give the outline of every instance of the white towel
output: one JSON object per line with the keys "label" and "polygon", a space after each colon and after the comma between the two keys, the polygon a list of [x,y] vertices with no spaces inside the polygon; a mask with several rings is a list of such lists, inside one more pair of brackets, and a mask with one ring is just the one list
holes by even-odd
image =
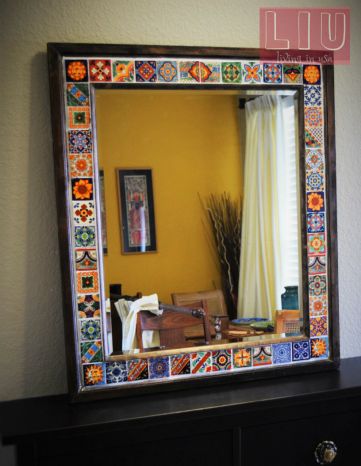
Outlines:
{"label": "white towel", "polygon": [[[161,315],[163,311],[159,309],[159,303],[157,294],[153,294],[148,296],[144,296],[136,301],[128,301],[124,299],[120,299],[115,304],[115,306],[122,322],[122,331],[123,335],[122,342],[122,350],[124,351],[137,350],[139,347],[136,336],[137,313],[141,310],[147,310],[157,315]],[[142,335],[143,343],[143,348],[158,347],[160,344],[158,331],[144,331]]]}

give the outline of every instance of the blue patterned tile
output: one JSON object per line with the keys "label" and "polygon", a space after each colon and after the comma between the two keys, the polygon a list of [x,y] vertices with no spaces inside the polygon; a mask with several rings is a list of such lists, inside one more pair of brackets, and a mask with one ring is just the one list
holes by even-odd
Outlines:
{"label": "blue patterned tile", "polygon": [[309,340],[304,340],[306,341],[294,342],[292,344],[292,360],[295,361],[307,360],[310,359],[310,344]]}
{"label": "blue patterned tile", "polygon": [[171,83],[178,82],[178,75],[177,62],[175,61],[161,61],[157,63],[157,71],[158,81],[160,82]]}
{"label": "blue patterned tile", "polygon": [[279,344],[276,344],[272,345],[273,359],[273,363],[276,364],[281,364],[290,363],[292,359],[291,343],[283,343]]}
{"label": "blue patterned tile", "polygon": [[232,351],[231,349],[229,350],[223,350],[213,351],[212,354],[212,371],[215,372],[229,370],[231,370],[232,366]]}
{"label": "blue patterned tile", "polygon": [[139,82],[156,82],[157,78],[156,61],[151,60],[145,61],[137,61],[136,59],[135,63],[136,77],[136,81]]}
{"label": "blue patterned tile", "polygon": [[95,246],[95,227],[91,226],[77,226],[76,225],[74,234],[75,242],[75,246],[84,248],[93,247]]}
{"label": "blue patterned tile", "polygon": [[282,65],[280,64],[275,63],[271,63],[269,64],[264,64],[263,67],[263,78],[265,83],[282,83]]}
{"label": "blue patterned tile", "polygon": [[311,86],[305,85],[304,88],[304,102],[305,106],[321,106],[322,102],[321,86]]}
{"label": "blue patterned tile", "polygon": [[313,213],[307,214],[307,232],[310,233],[324,232],[325,230],[325,214],[321,212],[322,213]]}
{"label": "blue patterned tile", "polygon": [[82,363],[89,363],[102,362],[103,360],[102,342],[99,339],[98,341],[90,342],[85,342],[81,343],[81,353]]}
{"label": "blue patterned tile", "polygon": [[163,378],[169,377],[169,357],[165,356],[167,357],[162,357],[150,358],[149,361],[149,375],[150,379],[154,379]]}
{"label": "blue patterned tile", "polygon": [[82,341],[87,341],[100,340],[101,338],[101,324],[99,319],[85,319],[87,320],[82,320],[80,326],[80,337]]}
{"label": "blue patterned tile", "polygon": [[92,134],[90,130],[69,130],[68,133],[68,148],[69,154],[86,153],[92,153]]}
{"label": "blue patterned tile", "polygon": [[108,384],[121,383],[127,381],[127,375],[126,362],[124,361],[114,361],[116,362],[107,363],[106,366],[106,380]]}

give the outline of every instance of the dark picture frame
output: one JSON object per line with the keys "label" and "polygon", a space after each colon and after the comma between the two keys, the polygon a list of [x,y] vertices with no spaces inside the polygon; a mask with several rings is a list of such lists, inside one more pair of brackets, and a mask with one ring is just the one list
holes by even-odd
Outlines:
{"label": "dark picture frame", "polygon": [[118,187],[120,214],[121,241],[123,254],[128,254],[152,252],[156,252],[157,248],[155,223],[153,190],[152,173],[152,169],[138,169],[118,168],[116,170]]}

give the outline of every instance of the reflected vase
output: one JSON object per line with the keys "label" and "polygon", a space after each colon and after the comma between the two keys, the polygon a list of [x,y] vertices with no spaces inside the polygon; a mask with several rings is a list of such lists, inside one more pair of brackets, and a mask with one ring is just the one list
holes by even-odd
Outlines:
{"label": "reflected vase", "polygon": [[285,290],[286,290],[281,296],[282,309],[285,310],[297,310],[299,309],[298,296],[298,286],[285,286]]}

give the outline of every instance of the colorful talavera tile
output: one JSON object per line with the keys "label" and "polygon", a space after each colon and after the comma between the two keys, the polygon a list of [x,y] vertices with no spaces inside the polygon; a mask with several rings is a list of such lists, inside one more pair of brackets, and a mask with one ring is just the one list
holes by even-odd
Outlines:
{"label": "colorful talavera tile", "polygon": [[200,76],[200,80],[203,84],[204,82],[211,83],[219,83],[221,79],[221,67],[220,63],[214,62],[200,62],[199,65]]}
{"label": "colorful talavera tile", "polygon": [[113,77],[113,81],[116,82],[134,82],[135,70],[134,65],[134,61],[116,60],[112,62]]}
{"label": "colorful talavera tile", "polygon": [[282,83],[282,64],[272,63],[268,64],[266,63],[264,64],[263,65],[263,78],[265,83]]}
{"label": "colorful talavera tile", "polygon": [[71,178],[93,177],[93,171],[92,154],[86,153],[79,153],[77,154],[73,154],[69,155],[69,162],[70,174]]}
{"label": "colorful talavera tile", "polygon": [[310,255],[320,255],[325,254],[326,250],[325,243],[325,237],[324,233],[316,233],[312,234],[308,234],[308,239],[307,243],[308,253]]}
{"label": "colorful talavera tile", "polygon": [[100,340],[101,338],[101,323],[100,319],[85,319],[81,321],[80,326],[80,339],[83,341],[87,341]]}
{"label": "colorful talavera tile", "polygon": [[297,84],[302,83],[302,65],[300,64],[283,64],[283,70],[284,82],[290,84]]}
{"label": "colorful talavera tile", "polygon": [[242,66],[241,62],[223,62],[222,65],[222,81],[225,83],[240,83],[242,80]]}
{"label": "colorful talavera tile", "polygon": [[192,61],[180,61],[179,63],[180,81],[183,83],[200,82],[200,72],[199,61],[194,62]]}
{"label": "colorful talavera tile", "polygon": [[291,362],[292,358],[292,348],[291,343],[283,343],[279,344],[276,344],[272,345],[273,363],[276,364],[286,364]]}
{"label": "colorful talavera tile", "polygon": [[90,108],[86,106],[80,106],[76,107],[68,107],[68,127],[71,129],[89,129],[90,125]]}
{"label": "colorful talavera tile", "polygon": [[322,274],[327,272],[326,265],[326,255],[317,255],[315,256],[309,256],[308,259],[308,271],[309,275]]}
{"label": "colorful talavera tile", "polygon": [[91,178],[74,178],[71,180],[72,186],[72,197],[73,201],[84,201],[93,200],[93,182]]}
{"label": "colorful talavera tile", "polygon": [[320,67],[319,65],[304,65],[303,72],[303,78],[304,84],[315,85],[316,85],[320,84],[321,80],[321,76]]}
{"label": "colorful talavera tile", "polygon": [[79,293],[93,293],[97,292],[99,288],[98,277],[98,272],[90,271],[86,271],[88,272],[77,272],[77,289]]}
{"label": "colorful talavera tile", "polygon": [[191,372],[192,374],[203,373],[207,373],[212,371],[212,353],[209,351],[205,352],[191,353]]}
{"label": "colorful talavera tile", "polygon": [[161,357],[149,358],[149,378],[152,379],[156,379],[169,377],[170,368],[169,367],[169,357],[167,356],[165,357]]}
{"label": "colorful talavera tile", "polygon": [[312,338],[311,341],[311,357],[314,358],[323,359],[328,358],[329,353],[329,349],[328,338],[326,337],[321,337],[319,338]]}
{"label": "colorful talavera tile", "polygon": [[98,362],[102,362],[103,358],[102,344],[101,340],[96,340],[98,341],[90,342],[85,342],[81,343],[81,357],[82,363]]}
{"label": "colorful talavera tile", "polygon": [[327,295],[325,294],[326,295],[314,296],[309,296],[309,312],[310,316],[317,317],[327,315],[328,311],[327,300]]}
{"label": "colorful talavera tile", "polygon": [[272,363],[272,347],[270,346],[259,346],[253,348],[253,366],[258,366],[271,365]]}
{"label": "colorful talavera tile", "polygon": [[104,59],[96,59],[94,60],[89,60],[89,71],[90,81],[97,82],[110,82],[112,78],[111,75],[111,64],[110,60]]}
{"label": "colorful talavera tile", "polygon": [[157,69],[158,81],[160,82],[171,83],[178,82],[178,73],[177,62],[175,61],[161,61],[157,63]]}
{"label": "colorful talavera tile", "polygon": [[68,83],[67,86],[67,106],[89,106],[89,85],[80,83]]}
{"label": "colorful talavera tile", "polygon": [[327,323],[327,316],[320,316],[318,317],[310,317],[310,333],[311,337],[322,336],[327,336],[328,332]]}
{"label": "colorful talavera tile", "polygon": [[87,295],[77,295],[77,302],[78,312],[79,318],[100,318],[100,306],[99,295],[95,294],[91,294]]}
{"label": "colorful talavera tile", "polygon": [[322,101],[321,86],[311,86],[305,85],[304,88],[304,104],[305,106],[318,107],[322,105]]}
{"label": "colorful talavera tile", "polygon": [[65,60],[65,65],[66,81],[71,82],[84,82],[88,81],[88,73],[87,60]]}
{"label": "colorful talavera tile", "polygon": [[310,233],[324,232],[325,230],[325,220],[324,213],[320,212],[321,213],[311,213],[307,214],[307,232]]}
{"label": "colorful talavera tile", "polygon": [[310,344],[309,340],[304,340],[306,341],[293,342],[292,345],[292,360],[295,361],[307,360],[310,359]]}
{"label": "colorful talavera tile", "polygon": [[323,172],[324,170],[324,157],[322,151],[319,149],[306,149],[306,169],[309,173],[309,171],[318,172]]}
{"label": "colorful talavera tile", "polygon": [[326,275],[315,275],[309,277],[309,294],[312,296],[318,296],[322,295],[327,292],[327,282]]}
{"label": "colorful talavera tile", "polygon": [[96,270],[97,266],[97,254],[96,249],[76,249],[75,253],[76,263],[76,270],[81,270],[79,271],[86,270]]}
{"label": "colorful talavera tile", "polygon": [[181,354],[179,355],[174,355],[170,356],[171,362],[171,376],[191,374],[190,373],[190,355],[188,354]]}
{"label": "colorful talavera tile", "polygon": [[309,191],[323,191],[324,189],[324,177],[323,173],[314,171],[306,171],[306,190]]}
{"label": "colorful talavera tile", "polygon": [[90,130],[69,130],[68,133],[68,148],[69,154],[86,153],[92,153],[92,135]]}
{"label": "colorful talavera tile", "polygon": [[305,123],[305,127],[310,128],[323,126],[323,115],[322,108],[318,107],[305,107],[304,113]]}
{"label": "colorful talavera tile", "polygon": [[315,192],[307,193],[307,212],[324,212],[325,208],[324,199],[324,192],[320,191],[319,192]]}
{"label": "colorful talavera tile", "polygon": [[127,365],[128,381],[132,381],[143,380],[148,379],[148,360],[146,359],[133,359],[128,361],[127,360]]}
{"label": "colorful talavera tile", "polygon": [[243,63],[243,79],[244,83],[261,83],[262,81],[262,67],[260,63],[261,62],[245,62],[247,63]]}
{"label": "colorful talavera tile", "polygon": [[252,349],[250,348],[243,348],[239,349],[234,349],[233,352],[233,366],[235,369],[240,368],[248,367],[252,366]]}
{"label": "colorful talavera tile", "polygon": [[229,370],[231,370],[232,366],[232,350],[219,350],[217,351],[213,351],[212,354],[212,371],[215,372]]}
{"label": "colorful talavera tile", "polygon": [[84,365],[83,367],[84,375],[84,382],[86,386],[100,385],[105,384],[106,376],[106,367],[105,363],[97,363],[95,364]]}
{"label": "colorful talavera tile", "polygon": [[75,224],[80,225],[95,225],[95,207],[93,201],[78,201],[73,203],[73,220]]}
{"label": "colorful talavera tile", "polygon": [[305,138],[306,148],[317,149],[317,148],[321,148],[323,145],[323,127],[321,126],[319,127],[309,127],[305,128]]}
{"label": "colorful talavera tile", "polygon": [[96,235],[95,232],[95,227],[82,225],[83,226],[75,226],[74,232],[75,246],[77,247],[84,248],[93,247],[96,245],[95,242]]}
{"label": "colorful talavera tile", "polygon": [[106,380],[107,384],[112,384],[126,382],[127,380],[127,375],[126,362],[124,361],[114,361],[116,362],[107,363],[106,366]]}
{"label": "colorful talavera tile", "polygon": [[137,61],[136,59],[135,63],[136,81],[139,82],[156,82],[157,80],[156,65],[156,61],[151,60],[145,61]]}

